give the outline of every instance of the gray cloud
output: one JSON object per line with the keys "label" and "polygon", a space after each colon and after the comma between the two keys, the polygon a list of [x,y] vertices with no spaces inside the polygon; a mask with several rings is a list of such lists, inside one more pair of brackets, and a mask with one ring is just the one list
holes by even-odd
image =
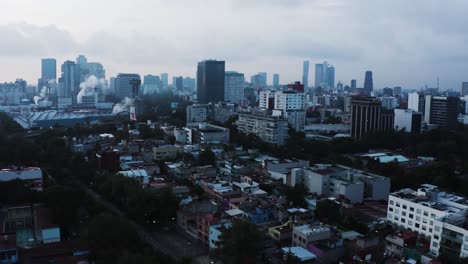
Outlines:
{"label": "gray cloud", "polygon": [[[468,72],[468,32],[465,28],[468,22],[465,12],[468,8],[468,1],[456,0],[443,2],[436,0],[397,0],[393,1],[375,0],[258,0],[205,0],[203,7],[191,1],[176,0],[159,4],[149,0],[138,0],[135,4],[144,7],[137,18],[128,15],[127,10],[120,10],[114,5],[113,15],[103,14],[102,21],[116,21],[112,28],[99,28],[100,21],[96,20],[93,32],[77,25],[80,30],[89,32],[87,36],[80,36],[76,28],[61,29],[61,21],[53,21],[57,26],[40,26],[36,24],[16,23],[0,25],[0,56],[29,58],[36,65],[39,56],[51,56],[73,59],[78,54],[83,53],[100,60],[111,73],[126,71],[156,72],[165,71],[176,74],[194,75],[196,61],[211,58],[226,59],[228,65],[236,66],[233,70],[243,71],[248,75],[258,71],[279,72],[285,82],[300,79],[302,60],[307,59],[313,63],[326,60],[335,65],[337,72],[337,80],[363,79],[365,69],[375,70],[375,84],[380,87],[395,85],[418,88],[426,83],[432,84],[438,75],[444,80],[445,88],[458,88]],[[11,80],[24,74],[26,78],[34,80],[38,70],[29,71],[29,67],[25,67],[12,76],[0,76],[3,80]]]}

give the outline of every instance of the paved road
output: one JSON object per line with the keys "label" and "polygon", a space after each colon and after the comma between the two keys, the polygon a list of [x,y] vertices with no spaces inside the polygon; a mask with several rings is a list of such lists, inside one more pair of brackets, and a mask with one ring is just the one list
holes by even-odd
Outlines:
{"label": "paved road", "polygon": [[135,229],[141,239],[151,246],[154,250],[158,251],[175,259],[179,260],[184,257],[189,257],[194,258],[202,256],[203,257],[208,255],[208,250],[207,246],[196,240],[188,236],[184,233],[174,228],[166,231],[162,230],[153,232],[149,232],[142,226],[132,220],[127,218],[124,213],[111,203],[82,183],[77,183],[85,192],[88,195],[94,199],[98,203],[103,206],[116,215],[126,218]]}

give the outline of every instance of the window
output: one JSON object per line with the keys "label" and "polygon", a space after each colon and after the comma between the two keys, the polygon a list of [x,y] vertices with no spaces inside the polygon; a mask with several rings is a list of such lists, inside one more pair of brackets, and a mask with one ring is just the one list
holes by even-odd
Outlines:
{"label": "window", "polygon": [[398,201],[396,204],[397,207],[400,207],[400,203]]}
{"label": "window", "polygon": [[418,228],[420,227],[420,224],[419,223],[415,223],[415,227]]}
{"label": "window", "polygon": [[422,230],[426,231],[427,229],[427,228],[424,224],[422,227]]}
{"label": "window", "polygon": [[421,209],[417,209],[416,213],[417,212],[419,214],[421,214]]}
{"label": "window", "polygon": [[425,218],[423,218],[423,223],[427,224],[428,220]]}
{"label": "window", "polygon": [[410,207],[410,211],[413,212],[414,212],[414,207]]}
{"label": "window", "polygon": [[393,212],[394,211],[393,207],[389,207],[389,211]]}
{"label": "window", "polygon": [[400,221],[403,223],[405,223],[406,220],[403,218],[402,217]]}
{"label": "window", "polygon": [[388,216],[389,219],[392,219],[393,218],[393,214],[389,213]]}
{"label": "window", "polygon": [[394,201],[392,200],[391,199],[389,203],[391,204],[389,205],[394,205]]}
{"label": "window", "polygon": [[399,214],[399,209],[395,209],[395,213],[398,214]]}
{"label": "window", "polygon": [[433,242],[432,245],[434,247],[438,247],[438,243],[437,242]]}
{"label": "window", "polygon": [[439,240],[439,236],[437,235],[432,236],[435,238],[433,239]]}
{"label": "window", "polygon": [[[440,227],[439,226],[435,226],[435,231],[441,232],[440,231]],[[467,239],[467,241],[468,241],[468,240]]]}
{"label": "window", "polygon": [[431,227],[433,225],[433,221],[431,219],[430,223]]}
{"label": "window", "polygon": [[468,250],[468,245],[464,245],[464,250]]}
{"label": "window", "polygon": [[408,225],[411,226],[413,225],[413,222],[412,221],[408,221]]}
{"label": "window", "polygon": [[418,216],[416,216],[416,221],[420,221],[421,218]]}
{"label": "window", "polygon": [[428,216],[428,212],[426,211],[424,211],[423,214],[424,216]]}
{"label": "window", "polygon": [[402,207],[403,209],[407,209],[407,205],[403,204]]}
{"label": "window", "polygon": [[399,217],[395,216],[394,218],[397,222],[399,219]]}
{"label": "window", "polygon": [[402,216],[406,216],[406,212],[402,211]]}
{"label": "window", "polygon": [[468,243],[468,236],[466,236],[465,238],[465,242],[466,240]]}
{"label": "window", "polygon": [[429,228],[429,232],[432,233],[432,228]]}
{"label": "window", "polygon": [[436,218],[436,215],[433,213],[431,213],[431,218]]}
{"label": "window", "polygon": [[409,218],[412,219],[413,219],[414,215],[413,214],[409,214]]}

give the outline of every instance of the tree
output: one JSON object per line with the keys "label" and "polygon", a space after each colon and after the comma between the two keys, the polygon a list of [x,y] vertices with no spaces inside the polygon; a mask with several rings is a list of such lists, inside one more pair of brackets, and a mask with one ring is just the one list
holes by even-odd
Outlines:
{"label": "tree", "polygon": [[256,228],[256,226],[248,222],[237,219],[232,222],[232,227],[224,230],[221,235],[218,243],[220,255],[223,263],[229,264],[246,263],[244,264],[256,263],[256,258],[260,255],[262,247],[262,235]]}
{"label": "tree", "polygon": [[199,165],[201,166],[210,165],[214,165],[216,161],[216,157],[213,151],[209,148],[207,148],[200,153],[199,158]]}
{"label": "tree", "polygon": [[286,193],[287,200],[295,206],[304,207],[305,205],[305,201],[306,189],[304,185],[302,184],[296,184],[293,188],[289,187],[287,188]]}
{"label": "tree", "polygon": [[341,206],[334,201],[330,200],[319,200],[321,201],[317,201],[317,204],[315,213],[318,219],[323,222],[330,224],[335,224],[340,222],[341,220],[341,214],[340,212]]}

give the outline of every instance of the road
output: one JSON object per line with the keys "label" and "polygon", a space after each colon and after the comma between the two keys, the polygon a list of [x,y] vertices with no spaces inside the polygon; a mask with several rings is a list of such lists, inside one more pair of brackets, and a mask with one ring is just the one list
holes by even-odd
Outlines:
{"label": "road", "polygon": [[149,232],[145,228],[134,221],[127,218],[123,212],[111,203],[82,183],[78,182],[77,184],[83,189],[85,193],[95,200],[98,203],[114,214],[125,218],[136,230],[140,238],[153,248],[153,249],[173,258],[180,261],[183,257],[198,258],[208,256],[208,247],[199,241],[192,238],[183,232],[174,228],[167,230],[161,230],[153,232]]}

